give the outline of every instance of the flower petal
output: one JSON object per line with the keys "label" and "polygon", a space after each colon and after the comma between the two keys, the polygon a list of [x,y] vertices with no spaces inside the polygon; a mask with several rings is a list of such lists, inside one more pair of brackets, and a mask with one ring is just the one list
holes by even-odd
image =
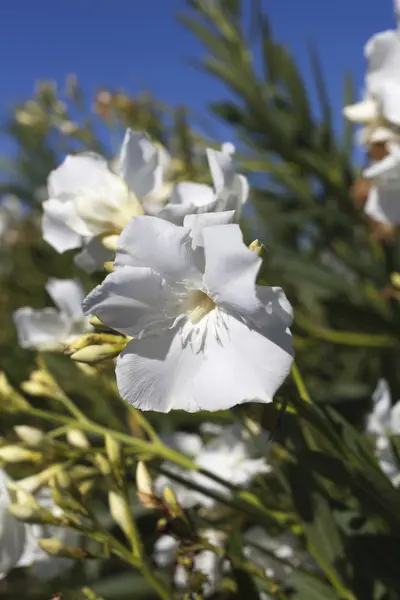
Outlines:
{"label": "flower petal", "polygon": [[62,203],[57,200],[49,200],[43,203],[44,213],[42,219],[42,236],[44,240],[54,248],[57,252],[62,253],[71,249],[79,248],[82,244],[82,236],[77,232],[72,230],[67,223],[71,210],[70,206],[66,203]]}
{"label": "flower petal", "polygon": [[126,335],[137,336],[149,327],[166,328],[174,323],[177,315],[177,308],[175,300],[161,276],[150,268],[125,266],[117,269],[106,277],[102,284],[97,286],[86,298],[83,303],[83,309],[85,313],[95,315],[108,326]]}
{"label": "flower petal", "polygon": [[45,285],[46,290],[58,308],[72,319],[81,318],[83,315],[81,304],[85,296],[84,290],[79,280],[50,278]]}
{"label": "flower petal", "polygon": [[192,248],[195,249],[199,246],[204,247],[203,232],[204,228],[207,227],[219,225],[229,224],[233,223],[235,214],[234,210],[221,212],[211,213],[190,214],[186,216],[183,223],[184,227],[190,228],[190,234],[192,238]]}
{"label": "flower petal", "polygon": [[48,179],[48,190],[49,198],[56,198],[68,200],[77,195],[81,194],[83,189],[88,189],[96,187],[99,181],[108,169],[106,160],[100,155],[93,153],[86,153],[78,155],[68,155],[62,164],[56,170],[52,171]]}
{"label": "flower petal", "polygon": [[274,395],[290,371],[292,360],[292,347],[291,336],[281,324],[275,323],[261,332],[252,329],[226,313],[221,318],[223,324],[218,326],[216,321],[208,323],[206,340],[199,352],[185,340],[179,325],[158,335],[130,342],[118,358],[116,373],[119,390],[123,398],[139,409],[168,412],[172,409],[181,409],[189,412],[225,410],[233,406],[251,401],[271,402]]}
{"label": "flower petal", "polygon": [[95,237],[90,240],[83,248],[81,252],[74,257],[74,261],[77,266],[88,273],[93,273],[97,271],[102,271],[104,268],[104,262],[111,261],[114,257],[114,253],[105,247],[99,239]]}
{"label": "flower petal", "polygon": [[400,37],[397,31],[392,31],[388,30],[374,35],[367,43],[365,47],[365,54],[368,61],[368,67],[366,79],[366,86],[369,94],[374,95],[380,93],[381,87],[384,82],[391,79],[396,81],[398,78],[400,59]]}
{"label": "flower petal", "polygon": [[390,426],[391,402],[391,396],[389,387],[387,381],[383,379],[380,379],[374,392],[372,397],[373,409],[367,419],[366,428],[367,433],[374,435],[386,435],[389,430]]}
{"label": "flower petal", "polygon": [[204,249],[206,263],[203,281],[206,291],[218,305],[230,308],[243,318],[260,326],[268,323],[269,315],[257,293],[256,280],[262,260],[245,246],[239,225],[223,225],[203,229]]}
{"label": "flower petal", "polygon": [[235,163],[230,152],[223,151],[219,152],[211,149],[207,149],[207,156],[210,169],[217,198],[217,211],[238,210],[237,219],[240,215],[240,212],[243,204],[247,201],[249,193],[249,186],[247,180],[244,176],[236,174]]}
{"label": "flower petal", "polygon": [[216,205],[216,201],[212,188],[207,185],[190,182],[180,182],[174,186],[169,203],[162,209],[158,215],[161,218],[171,221],[178,225],[182,225],[183,220],[185,216],[192,213],[196,213],[213,211]]}
{"label": "flower petal", "polygon": [[364,209],[365,213],[373,220],[384,224],[399,225],[400,219],[399,186],[397,189],[383,186],[375,185],[370,191]]}
{"label": "flower petal", "polygon": [[165,159],[161,152],[150,140],[145,134],[128,129],[125,134],[120,153],[120,174],[122,178],[128,186],[135,194],[138,199],[142,199],[156,191],[162,184]]}
{"label": "flower petal", "polygon": [[343,113],[346,118],[350,121],[361,124],[368,124],[378,118],[379,112],[378,105],[376,101],[371,98],[366,99],[366,100],[347,106],[343,109]]}
{"label": "flower petal", "polygon": [[167,279],[175,283],[183,281],[199,281],[200,275],[193,263],[190,234],[189,229],[177,226],[171,223],[156,217],[144,216],[133,218],[124,229],[120,237],[115,263],[116,267],[127,265],[149,267]]}
{"label": "flower petal", "polygon": [[14,311],[13,318],[17,331],[19,345],[23,348],[58,348],[64,339],[70,322],[67,316],[61,314],[56,310],[52,308],[46,308],[39,311],[29,307],[24,307]]}
{"label": "flower petal", "polygon": [[7,575],[10,570],[17,566],[23,553],[26,534],[26,528],[24,524],[13,517],[8,511],[8,507],[11,502],[7,486],[8,477],[4,471],[0,468],[0,580]]}

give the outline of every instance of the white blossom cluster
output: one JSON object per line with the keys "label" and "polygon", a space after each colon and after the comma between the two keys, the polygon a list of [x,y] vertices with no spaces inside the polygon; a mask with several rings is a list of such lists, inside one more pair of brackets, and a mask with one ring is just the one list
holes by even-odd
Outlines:
{"label": "white blossom cluster", "polygon": [[[71,530],[49,525],[26,524],[16,519],[8,510],[12,502],[8,486],[11,482],[4,470],[0,469],[0,579],[6,576],[9,571],[16,567],[31,567],[32,574],[36,577],[42,579],[51,579],[56,577],[72,565],[73,561],[67,559],[49,556],[39,545],[39,540],[48,538],[57,539],[73,547],[78,541],[78,534]],[[62,510],[53,504],[49,488],[42,488],[37,494],[36,499],[39,506],[50,511],[56,516],[60,516]],[[22,491],[29,491],[29,481],[20,480],[19,484]]]}
{"label": "white blossom cluster", "polygon": [[395,487],[400,486],[400,471],[399,444],[397,451],[394,442],[395,436],[400,441],[400,399],[393,405],[388,383],[384,380],[380,380],[374,393],[372,398],[373,408],[367,419],[366,428],[367,433],[374,437],[375,445],[375,454],[382,470],[392,482]]}
{"label": "white blossom cluster", "polygon": [[360,142],[367,147],[372,155],[371,149],[377,145],[384,145],[384,155],[373,159],[373,163],[364,170],[363,177],[372,183],[364,209],[366,214],[374,221],[388,225],[400,225],[400,13],[398,0],[395,0],[395,7],[398,24],[397,29],[385,31],[374,35],[365,45],[365,54],[368,64],[365,79],[365,91],[364,98],[361,102],[345,107],[344,112],[346,119],[363,126],[359,134]]}
{"label": "white blossom cluster", "polygon": [[113,330],[132,339],[118,358],[116,368],[117,383],[122,397],[137,408],[165,412],[175,409],[190,411],[221,410],[249,401],[270,402],[290,370],[293,357],[291,334],[292,309],[281,288],[260,286],[256,283],[262,260],[245,245],[237,220],[250,191],[245,177],[236,173],[231,144],[224,144],[221,151],[206,150],[213,186],[189,182],[171,183],[169,172],[171,159],[166,150],[154,143],[144,134],[127,130],[118,159],[112,167],[100,156],[88,153],[69,157],[49,176],[48,199],[43,204],[42,236],[59,252],[82,247],[76,263],[90,271],[97,269],[108,259],[114,258],[113,271],[85,299],[81,308],[83,293],[78,281],[50,279],[45,287],[57,307],[40,310],[24,307],[16,311],[14,318],[21,347],[41,350],[62,349],[89,329],[89,317],[96,317]]}

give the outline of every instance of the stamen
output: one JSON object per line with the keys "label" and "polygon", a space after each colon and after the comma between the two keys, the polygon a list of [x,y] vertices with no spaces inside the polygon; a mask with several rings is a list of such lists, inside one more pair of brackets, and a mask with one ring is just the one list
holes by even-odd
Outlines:
{"label": "stamen", "polygon": [[202,318],[210,312],[215,308],[215,303],[207,294],[200,290],[194,290],[189,293],[185,303],[186,312],[191,323],[196,324],[200,322]]}

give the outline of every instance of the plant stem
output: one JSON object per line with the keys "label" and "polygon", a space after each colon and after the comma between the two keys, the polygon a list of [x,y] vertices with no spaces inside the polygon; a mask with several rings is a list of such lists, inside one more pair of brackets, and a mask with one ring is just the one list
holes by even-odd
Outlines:
{"label": "plant stem", "polygon": [[312,403],[312,401],[304,382],[297,365],[293,362],[292,371],[292,376],[294,380],[297,389],[300,397],[305,403]]}

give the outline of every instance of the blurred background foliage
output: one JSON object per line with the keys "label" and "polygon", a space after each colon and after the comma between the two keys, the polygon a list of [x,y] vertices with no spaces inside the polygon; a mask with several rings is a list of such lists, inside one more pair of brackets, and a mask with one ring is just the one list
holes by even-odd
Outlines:
{"label": "blurred background foliage", "polygon": [[[330,581],[340,582],[336,587],[296,572],[297,588],[286,596],[296,600],[347,599],[395,600],[399,597],[400,581],[394,559],[400,555],[397,535],[390,537],[390,533],[400,531],[398,494],[375,465],[370,444],[359,432],[378,378],[387,378],[394,400],[400,398],[400,373],[397,360],[400,343],[400,305],[390,292],[390,274],[400,269],[398,241],[378,239],[349,193],[358,172],[353,159],[353,131],[350,124],[337,132],[316,49],[309,50],[320,106],[314,107],[295,58],[275,37],[267,16],[254,4],[251,24],[243,22],[243,0],[191,0],[180,21],[204,44],[204,58],[199,66],[226,84],[227,101],[209,104],[213,114],[230,126],[241,171],[248,176],[252,189],[252,208],[243,217],[243,229],[248,242],[257,237],[267,246],[261,280],[283,287],[295,310],[294,333],[297,363],[316,406],[297,402],[295,387],[290,381],[283,390],[299,412],[299,419],[288,413],[277,438],[294,452],[272,487],[274,493],[266,501],[270,509],[298,514],[309,544],[316,546],[331,570]],[[76,269],[70,252],[60,256],[40,238],[40,204],[45,198],[48,173],[58,165],[67,152],[97,151],[114,160],[125,127],[146,131],[155,140],[165,145],[175,158],[175,179],[208,180],[204,149],[216,143],[194,127],[186,107],[166,107],[145,92],[134,98],[119,90],[100,89],[93,100],[85,97],[77,79],[68,77],[63,91],[46,81],[38,83],[33,97],[15,108],[4,128],[14,143],[15,155],[1,160],[0,194],[18,196],[26,206],[26,216],[14,225],[15,235],[1,239],[0,347],[2,367],[16,386],[26,377],[35,361],[34,355],[18,348],[12,321],[13,310],[24,305],[40,307],[50,304],[43,287],[48,277],[79,277],[89,291],[97,279]],[[153,597],[139,576],[119,571],[110,561],[102,572],[102,582],[93,588],[106,597]],[[151,419],[161,429],[194,428],[202,416],[178,415]],[[52,358],[64,381],[76,381],[77,369],[61,357]],[[250,409],[268,429],[273,426],[275,415],[270,407],[257,406]],[[97,579],[96,565],[76,566],[76,582]],[[346,76],[343,83],[343,105],[353,101],[352,80]],[[13,597],[23,596],[17,572],[14,577]],[[241,408],[222,420],[240,418]],[[142,529],[154,530],[154,525],[140,521]],[[41,586],[39,595],[51,597]],[[348,585],[355,595],[346,593]]]}

